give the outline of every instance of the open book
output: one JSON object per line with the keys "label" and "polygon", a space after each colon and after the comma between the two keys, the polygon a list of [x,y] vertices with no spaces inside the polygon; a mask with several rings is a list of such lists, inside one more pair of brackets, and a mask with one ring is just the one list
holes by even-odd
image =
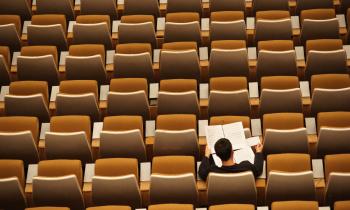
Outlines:
{"label": "open book", "polygon": [[255,155],[250,146],[254,146],[260,143],[259,137],[254,137],[247,139],[245,138],[245,134],[242,122],[236,122],[238,123],[233,123],[222,125],[206,126],[206,137],[208,146],[212,152],[214,161],[217,166],[221,167],[222,164],[220,159],[215,153],[214,145],[219,139],[224,138],[228,139],[231,143],[234,151],[234,156],[235,162],[239,164],[240,162],[244,161],[248,161],[254,164]]}

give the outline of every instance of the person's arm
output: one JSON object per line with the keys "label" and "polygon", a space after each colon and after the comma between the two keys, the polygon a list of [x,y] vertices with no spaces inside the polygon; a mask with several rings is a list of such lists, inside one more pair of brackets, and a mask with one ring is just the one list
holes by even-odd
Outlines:
{"label": "person's arm", "polygon": [[263,147],[263,145],[262,144],[258,144],[256,147],[256,151],[254,163],[253,168],[252,172],[253,171],[255,177],[256,177],[260,176],[263,170],[263,164],[264,160],[262,151]]}
{"label": "person's arm", "polygon": [[210,165],[211,167],[210,160],[210,151],[208,147],[208,145],[206,148],[205,155],[202,160],[199,168],[198,174],[202,180],[206,180],[208,175],[210,171]]}

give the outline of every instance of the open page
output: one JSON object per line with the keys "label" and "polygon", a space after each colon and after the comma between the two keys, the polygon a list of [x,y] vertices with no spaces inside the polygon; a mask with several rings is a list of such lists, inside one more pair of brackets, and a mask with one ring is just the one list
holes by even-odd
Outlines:
{"label": "open page", "polygon": [[220,125],[217,125],[213,126],[207,126],[206,129],[206,135],[207,143],[211,151],[214,151],[214,146],[216,142],[220,139],[225,137],[223,129],[224,128]]}
{"label": "open page", "polygon": [[251,147],[246,147],[235,151],[234,152],[234,159],[236,164],[238,164],[244,161],[248,161],[254,165],[255,155]]}
{"label": "open page", "polygon": [[243,148],[247,146],[247,143],[245,139],[245,135],[243,126],[242,122],[239,122],[235,123],[227,124],[223,125],[223,129],[225,137],[226,138],[230,141],[232,145],[232,149],[235,150]]}

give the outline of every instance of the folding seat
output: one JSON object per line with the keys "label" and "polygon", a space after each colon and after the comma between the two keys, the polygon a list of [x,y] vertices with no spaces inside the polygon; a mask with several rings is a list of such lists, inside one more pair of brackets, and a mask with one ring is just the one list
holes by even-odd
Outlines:
{"label": "folding seat", "polygon": [[197,205],[198,201],[198,193],[196,184],[195,179],[195,166],[194,157],[188,156],[163,156],[159,157],[154,157],[153,159],[151,180],[150,187],[150,203],[153,204],[175,203],[182,204],[190,204]]}
{"label": "folding seat", "polygon": [[160,80],[167,79],[195,79],[199,80],[200,76],[200,65],[198,55],[196,50],[175,51],[163,50],[162,49],[160,57],[160,71],[159,69]]}
{"label": "folding seat", "polygon": [[124,44],[118,44],[116,47],[116,53],[119,54],[133,54],[148,53],[152,56],[152,47],[150,43],[128,43]]}
{"label": "folding seat", "polygon": [[288,89],[299,88],[299,81],[298,77],[294,76],[265,76],[261,78],[260,86],[261,84],[261,89],[275,89],[279,90]]}
{"label": "folding seat", "polygon": [[238,90],[247,89],[248,88],[247,84],[248,84],[247,78],[245,77],[211,77],[209,83],[209,89],[210,91],[214,90],[221,91],[234,91]]}
{"label": "folding seat", "polygon": [[117,5],[115,1],[113,0],[101,0],[97,2],[98,1],[90,0],[81,0],[80,5],[80,14],[83,15],[109,15],[111,19],[115,19],[116,20],[118,16]]}
{"label": "folding seat", "polygon": [[295,172],[310,171],[311,169],[311,159],[309,154],[288,153],[284,153],[282,154],[271,154],[267,156],[267,175],[269,175],[272,171],[289,172]]}
{"label": "folding seat", "polygon": [[103,44],[106,49],[113,50],[114,47],[111,35],[111,23],[109,15],[81,15],[77,17],[76,22],[73,26],[73,44]]}
{"label": "folding seat", "polygon": [[47,122],[50,120],[50,116],[48,106],[48,87],[47,82],[41,81],[17,81],[11,83],[9,89],[9,94],[5,96],[5,111],[6,115],[11,116],[33,116],[38,117],[40,122]]}
{"label": "folding seat", "polygon": [[247,40],[246,28],[244,20],[236,20],[238,21],[222,22],[217,22],[212,21],[210,25],[210,39],[211,41],[216,40]]}
{"label": "folding seat", "polygon": [[67,40],[66,36],[67,32],[67,24],[66,19],[64,15],[57,15],[53,14],[53,15],[47,14],[49,15],[33,15],[31,25],[28,25],[28,45],[52,45],[56,46],[58,50],[62,51],[63,50],[67,50]]}
{"label": "folding seat", "polygon": [[348,126],[347,128],[321,127],[321,128],[318,134],[317,151],[317,153],[319,157],[323,157],[324,155],[331,154],[350,153],[350,148],[348,140],[348,137],[350,133],[350,129]]}
{"label": "folding seat", "polygon": [[209,207],[209,210],[254,210],[255,208],[255,206],[250,204],[225,204],[221,205],[214,205]]}
{"label": "folding seat", "polygon": [[138,163],[137,159],[127,158],[111,158],[109,159],[102,159],[96,160],[95,167],[95,174],[92,179],[92,200],[95,205],[122,205],[131,206],[133,209],[141,207],[141,196],[138,184]]}
{"label": "folding seat", "polygon": [[339,23],[337,18],[334,18],[330,19],[324,19],[320,20],[310,19],[305,19],[302,23],[301,35],[300,38],[303,44],[308,40],[319,39],[338,39],[340,38],[339,33]]}
{"label": "folding seat", "polygon": [[199,13],[187,12],[178,12],[174,13],[167,13],[166,16],[165,20],[166,22],[179,23],[198,22],[200,21],[200,15]]}
{"label": "folding seat", "polygon": [[313,9],[305,10],[301,11],[300,18],[301,23],[306,19],[319,20],[336,18],[336,13],[334,9],[332,8],[325,8],[321,9]]}
{"label": "folding seat", "polygon": [[193,91],[197,92],[197,87],[198,85],[196,80],[192,79],[169,79],[165,80],[161,80],[160,82],[160,86],[159,90],[161,91],[172,92],[182,92]]}
{"label": "folding seat", "polygon": [[331,0],[301,0],[297,2],[296,9],[297,14],[301,14],[299,13],[303,10],[315,9],[326,8],[333,8],[333,1]]}
{"label": "folding seat", "polygon": [[167,115],[157,115],[156,126],[157,130],[156,130],[153,148],[153,156],[176,155],[186,155],[193,156],[199,159],[199,149],[197,133],[197,123],[196,116],[192,114],[171,114]]}
{"label": "folding seat", "polygon": [[165,26],[164,37],[164,41],[165,43],[169,42],[190,41],[194,41],[198,43],[200,45],[202,41],[200,27],[199,22],[195,21],[194,22],[178,23],[170,22],[166,22]]}
{"label": "folding seat", "polygon": [[337,155],[326,155],[324,160],[325,162],[325,173],[327,185],[326,184],[325,198],[325,202],[329,205],[333,206],[334,202],[341,201],[350,200],[350,190],[349,192],[350,186],[350,177],[349,158],[349,154],[341,154]]}
{"label": "folding seat", "polygon": [[202,13],[202,2],[199,0],[169,0],[167,3],[167,13],[172,13],[185,12],[189,12],[198,13],[200,16]]}
{"label": "folding seat", "polygon": [[189,204],[159,204],[157,205],[151,205],[147,208],[150,210],[193,210],[193,205]]}
{"label": "folding seat", "polygon": [[273,202],[271,208],[273,210],[290,210],[294,209],[305,210],[317,210],[319,209],[317,201],[282,201],[278,202]]}
{"label": "folding seat", "polygon": [[[22,45],[21,40],[21,34],[22,26],[20,16],[16,15],[0,15],[0,45],[4,46],[8,46],[10,48],[11,52],[15,51],[19,51]],[[0,5],[1,4],[6,3],[1,1]]]}
{"label": "folding seat", "polygon": [[258,52],[257,68],[257,74],[258,80],[259,82],[262,77],[269,76],[297,76],[297,70],[298,72],[296,54],[294,50],[284,51],[272,51],[262,50]]}
{"label": "folding seat", "polygon": [[226,0],[213,0],[211,1],[210,2],[210,12],[225,11],[244,11],[245,13],[246,7],[246,2],[242,0],[238,1]]}
{"label": "folding seat", "polygon": [[114,206],[109,205],[108,206],[92,207],[87,208],[86,210],[132,210],[131,207],[127,206],[118,206],[112,205]]}
{"label": "folding seat", "polygon": [[346,200],[348,201],[336,201],[334,204],[334,210],[345,210],[350,208],[350,201]]}
{"label": "folding seat", "polygon": [[124,10],[123,14],[126,15],[152,15],[155,17],[159,17],[160,15],[160,13],[159,4],[157,0],[125,0],[124,3]]}
{"label": "folding seat", "polygon": [[84,44],[80,45],[71,45],[69,49],[69,56],[66,57],[66,78],[70,80],[96,80],[99,85],[107,83],[107,75],[105,65],[105,47],[100,44]]}
{"label": "folding seat", "polygon": [[69,208],[63,207],[35,207],[31,208],[27,208],[24,210],[70,210]]}
{"label": "folding seat", "polygon": [[100,112],[98,106],[98,89],[97,82],[92,80],[68,80],[60,82],[59,92],[56,98],[56,113],[59,117],[59,115],[89,115],[92,122],[99,121],[100,117]]}
{"label": "folding seat", "polygon": [[37,148],[39,128],[39,120],[35,117],[14,116],[10,117],[0,117],[0,158],[5,159],[18,159],[22,160],[26,165],[29,164],[36,163],[39,161],[39,157]]}
{"label": "folding seat", "polygon": [[0,82],[0,86],[7,85],[9,85],[11,81],[10,72],[11,59],[10,50],[7,46],[0,46]]}
{"label": "folding seat", "polygon": [[29,1],[25,0],[15,0],[11,1],[1,1],[0,6],[0,14],[11,14],[18,15],[21,17],[22,21],[31,19],[31,6]]}
{"label": "folding seat", "polygon": [[120,20],[122,24],[123,23],[134,24],[150,22],[154,25],[155,25],[155,20],[154,16],[150,15],[123,15]]}
{"label": "folding seat", "polygon": [[82,193],[82,185],[83,175],[81,162],[78,160],[47,160],[39,162],[38,167],[38,175],[33,178],[33,193],[32,191],[33,201],[35,206],[47,206],[68,207],[73,210],[84,209],[84,201]]}
{"label": "folding seat", "polygon": [[332,89],[339,89],[346,88],[350,87],[350,78],[348,74],[321,74],[317,75],[313,75],[311,78],[311,92],[313,92],[315,88]]}
{"label": "folding seat", "polygon": [[306,43],[306,53],[307,53],[312,50],[319,51],[332,51],[339,50],[343,49],[343,43],[341,39],[318,39],[314,40],[307,40]]}
{"label": "folding seat", "polygon": [[269,114],[265,114],[263,117],[263,130],[264,132],[268,129],[282,130],[291,129],[295,129],[304,127],[304,117],[302,113],[273,113]]}
{"label": "folding seat", "polygon": [[143,23],[121,23],[119,24],[118,33],[118,42],[119,44],[132,43],[148,43],[152,45],[152,48],[157,48],[157,41],[156,37],[154,24],[151,22],[145,22]]}
{"label": "folding seat", "polygon": [[345,50],[341,49],[340,50],[328,51],[312,51],[314,50],[309,51],[307,56],[306,63],[306,67],[305,71],[307,78],[309,78],[310,79],[312,75],[319,74],[347,74],[346,54]]}
{"label": "folding seat", "polygon": [[286,10],[269,10],[267,11],[257,11],[256,14],[256,20],[277,20],[286,19],[290,19],[290,15],[289,10],[285,11]]}
{"label": "folding seat", "polygon": [[246,41],[244,40],[216,40],[211,42],[211,49],[237,49],[246,48]]}
{"label": "folding seat", "polygon": [[148,96],[148,87],[147,80],[143,78],[120,78],[118,79],[112,79],[110,85],[110,91],[107,98],[107,112],[109,116],[116,115],[133,115],[142,116],[144,121],[150,119],[150,111],[148,99],[147,94]]}
{"label": "folding seat", "polygon": [[45,137],[45,151],[47,159],[76,159],[80,160],[84,163],[91,162],[92,160],[91,145],[91,122],[89,116],[68,115],[66,116],[52,116],[50,124],[50,132],[46,132]]}
{"label": "folding seat", "polygon": [[[197,93],[195,91],[177,92],[160,91],[158,97],[158,102],[157,111],[158,115],[165,114],[195,114],[198,118],[200,114],[200,110]],[[177,102],[181,101],[182,103],[180,104]]]}
{"label": "folding seat", "polygon": [[211,205],[235,203],[250,204],[257,205],[257,192],[255,184],[255,179],[253,174],[249,171],[250,172],[244,172],[233,174],[228,174],[210,173],[208,179],[208,204]]}
{"label": "folding seat", "polygon": [[144,141],[143,121],[141,116],[110,116],[104,118],[103,126],[103,130],[100,135],[100,141],[99,156],[102,158],[120,157],[131,158],[137,158],[141,162],[146,161],[146,153]]}
{"label": "folding seat", "polygon": [[248,54],[247,49],[243,48],[239,49],[230,49],[232,50],[224,49],[212,49],[210,54],[209,67],[209,78],[215,77],[240,76],[249,77],[249,69]]}
{"label": "folding seat", "polygon": [[253,3],[253,9],[255,12],[260,11],[281,11],[289,11],[289,3],[287,0],[277,1],[269,0],[271,1],[258,0],[254,0]]}
{"label": "folding seat", "polygon": [[[245,16],[244,11],[245,7],[243,10],[239,11],[221,11],[211,12],[210,15],[210,21],[213,22],[231,22],[233,21],[244,20]],[[213,1],[212,0],[211,5],[213,5]],[[243,2],[241,1],[236,1],[239,2]],[[233,3],[232,5],[234,5]]]}
{"label": "folding seat", "polygon": [[49,0],[37,0],[37,4],[36,2],[37,9],[36,13],[39,14],[63,14],[66,16],[67,20],[71,20],[70,21],[75,19],[74,6],[74,2],[71,0],[58,0],[53,2]]}
{"label": "folding seat", "polygon": [[315,88],[313,92],[311,104],[311,113],[315,116],[320,112],[346,111],[350,111],[350,107],[348,103],[348,102],[350,98],[350,88],[348,87],[349,88],[335,89],[329,89]]}
{"label": "folding seat", "polygon": [[272,51],[287,51],[294,50],[294,44],[292,40],[270,40],[266,41],[262,41],[258,42],[257,47],[259,53],[261,50]]}
{"label": "folding seat", "polygon": [[350,112],[319,112],[317,116],[317,131],[319,131],[321,127],[328,127],[343,128],[350,127]]}
{"label": "folding seat", "polygon": [[271,171],[269,174],[266,187],[266,202],[269,206],[270,204],[276,201],[288,201],[292,200],[313,201],[316,199],[316,195],[312,171],[296,172],[281,172]]}
{"label": "folding seat", "polygon": [[21,48],[21,56],[18,56],[17,63],[17,75],[19,80],[27,80],[42,81],[46,81],[50,87],[54,85],[59,85],[58,58],[58,54],[56,46],[26,46]]}
{"label": "folding seat", "polygon": [[256,24],[255,41],[257,42],[267,40],[291,40],[292,38],[292,28],[291,21],[290,17],[285,19],[271,20],[257,19]]}

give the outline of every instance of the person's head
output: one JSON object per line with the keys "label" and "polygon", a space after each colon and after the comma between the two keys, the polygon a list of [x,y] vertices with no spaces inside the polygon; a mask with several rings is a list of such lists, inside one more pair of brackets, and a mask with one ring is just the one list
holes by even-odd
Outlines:
{"label": "person's head", "polygon": [[216,155],[223,161],[228,161],[231,157],[233,150],[232,152],[232,147],[231,143],[228,139],[224,138],[221,138],[215,143],[214,147]]}

